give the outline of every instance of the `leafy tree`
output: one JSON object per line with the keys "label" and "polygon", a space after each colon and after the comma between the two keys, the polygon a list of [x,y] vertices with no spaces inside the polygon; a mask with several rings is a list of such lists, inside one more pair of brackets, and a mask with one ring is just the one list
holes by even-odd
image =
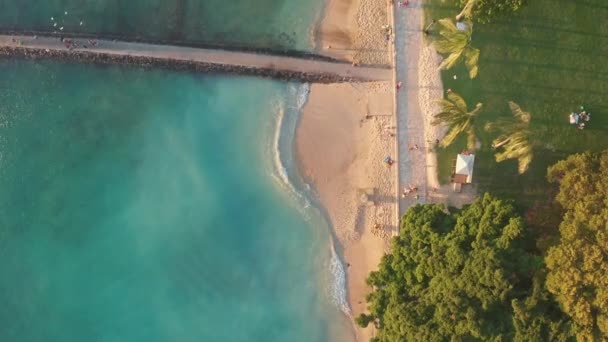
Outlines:
{"label": "leafy tree", "polygon": [[586,153],[573,155],[549,168],[548,177],[550,182],[559,183],[559,192],[556,199],[566,211],[560,226],[560,242],[548,251],[546,261],[548,269],[547,286],[550,292],[554,294],[564,310],[580,328],[579,340],[599,340],[608,338],[608,150],[600,154]]}
{"label": "leafy tree", "polygon": [[464,7],[457,17],[459,19],[463,18],[474,19],[481,23],[487,23],[493,20],[494,18],[514,13],[521,8],[525,4],[525,0],[455,0],[455,2]]}
{"label": "leafy tree", "polygon": [[467,148],[473,150],[477,140],[474,128],[474,124],[475,118],[482,108],[482,104],[478,103],[472,111],[468,111],[466,102],[461,96],[453,92],[449,91],[446,99],[441,99],[436,102],[440,105],[440,112],[434,115],[433,125],[444,124],[448,125],[448,132],[442,140],[440,144],[444,147],[451,145],[458,135],[462,133],[467,134]]}
{"label": "leafy tree", "polygon": [[469,72],[469,77],[472,79],[476,77],[478,73],[478,65],[480,50],[471,46],[472,26],[472,22],[468,21],[461,22],[463,29],[459,29],[453,21],[449,18],[439,19],[437,23],[439,27],[439,34],[433,43],[436,50],[441,54],[446,54],[447,56],[440,65],[440,68],[446,70],[451,68],[463,59]]}
{"label": "leafy tree", "polygon": [[526,172],[533,157],[533,150],[531,141],[530,122],[530,113],[523,111],[517,103],[510,101],[508,103],[515,120],[513,121],[499,121],[485,125],[487,130],[497,130],[502,133],[492,142],[492,147],[497,148],[503,147],[502,151],[495,154],[497,163],[509,159],[518,159],[518,170],[520,174]]}
{"label": "leafy tree", "polygon": [[[523,247],[524,224],[512,205],[487,194],[455,215],[445,213],[441,205],[418,205],[410,208],[402,219],[400,235],[394,238],[391,253],[384,256],[377,271],[371,273],[367,281],[374,291],[367,297],[369,313],[357,317],[357,323],[364,326],[372,322],[379,328],[376,341],[469,341],[482,340],[501,341],[514,340],[519,341],[568,340],[569,326],[542,286],[542,273],[538,272],[542,260],[526,252]],[[546,314],[549,309],[554,309],[551,314]]]}

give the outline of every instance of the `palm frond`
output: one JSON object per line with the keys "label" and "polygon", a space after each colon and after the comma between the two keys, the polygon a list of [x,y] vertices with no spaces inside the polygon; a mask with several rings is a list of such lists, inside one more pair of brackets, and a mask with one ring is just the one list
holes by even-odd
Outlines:
{"label": "palm frond", "polygon": [[449,130],[442,140],[441,140],[440,144],[442,147],[446,147],[452,144],[458,135],[463,131],[462,127],[456,126],[452,126]]}
{"label": "palm frond", "polygon": [[465,50],[464,54],[465,60],[465,65],[467,68],[469,72],[469,76],[472,80],[473,79],[477,76],[478,72],[478,64],[480,52],[480,50],[475,48],[469,47]]}
{"label": "palm frond", "polygon": [[470,46],[472,31],[472,23],[469,19],[462,22],[466,25],[466,29],[459,29],[452,19],[448,18],[443,18],[438,21],[439,31],[439,36],[432,42],[437,52],[443,55],[448,55],[441,64],[440,68],[446,70],[452,67],[464,57],[465,64],[469,72],[469,77],[472,79],[476,77],[478,73],[479,50]]}
{"label": "palm frond", "polygon": [[521,131],[508,137],[509,140],[503,145],[503,151],[495,154],[496,162],[501,162],[508,159],[518,159],[518,172],[521,174],[527,170],[533,158],[533,150],[530,141],[530,131]]}
{"label": "palm frond", "polygon": [[459,17],[471,18],[473,15],[473,10],[478,0],[468,0],[467,2],[461,11],[458,16]]}
{"label": "palm frond", "polygon": [[450,92],[445,99],[441,99],[436,101],[442,110],[435,114],[432,123],[434,125],[443,124],[448,127],[448,132],[441,142],[441,146],[446,147],[453,143],[457,136],[463,133],[467,133],[467,144],[470,149],[474,148],[477,140],[473,125],[475,116],[478,114],[481,109],[482,105],[478,104],[475,109],[469,112],[468,111],[466,103],[462,97],[454,92]]}
{"label": "palm frond", "polygon": [[509,101],[508,104],[511,111],[515,118],[519,120],[521,122],[527,124],[530,122],[531,118],[530,113],[528,112],[523,111],[520,106],[516,103],[512,101]]}
{"label": "palm frond", "polygon": [[437,23],[440,27],[440,30],[445,30],[454,32],[458,32],[459,31],[452,19],[448,18],[438,19]]}
{"label": "palm frond", "polygon": [[452,32],[440,31],[440,37],[435,40],[433,44],[438,53],[443,54],[450,54],[456,52],[463,52],[466,47],[469,43],[468,40],[468,36],[458,32]]}
{"label": "palm frond", "polygon": [[522,174],[526,172],[533,158],[533,154],[531,150],[529,153],[518,158],[518,170],[519,174]]}
{"label": "palm frond", "polygon": [[470,116],[475,116],[482,110],[483,106],[483,104],[481,103],[477,103],[475,108],[470,112],[467,114]]}
{"label": "palm frond", "polygon": [[455,64],[459,62],[462,56],[462,51],[459,51],[452,53],[446,58],[445,58],[439,66],[439,69],[446,70],[451,69]]}
{"label": "palm frond", "polygon": [[458,94],[454,92],[449,92],[447,95],[447,100],[448,98],[449,102],[453,103],[456,108],[464,113],[468,112],[467,111],[467,107],[466,103],[462,97]]}
{"label": "palm frond", "polygon": [[470,124],[469,127],[467,130],[467,149],[470,150],[474,150],[476,146],[477,138],[473,128]]}

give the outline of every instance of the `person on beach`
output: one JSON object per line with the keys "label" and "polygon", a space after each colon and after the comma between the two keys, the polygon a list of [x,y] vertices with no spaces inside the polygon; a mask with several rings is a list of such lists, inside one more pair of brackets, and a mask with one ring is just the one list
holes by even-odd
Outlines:
{"label": "person on beach", "polygon": [[397,81],[396,88],[398,90],[400,90],[402,86],[402,82],[400,80],[398,83]]}

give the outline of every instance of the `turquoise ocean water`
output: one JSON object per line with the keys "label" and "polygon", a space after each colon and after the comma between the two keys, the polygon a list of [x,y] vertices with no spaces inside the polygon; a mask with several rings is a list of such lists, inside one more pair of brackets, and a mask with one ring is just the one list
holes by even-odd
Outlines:
{"label": "turquoise ocean water", "polygon": [[226,77],[111,67],[97,67],[46,62],[0,61],[0,303],[0,341],[334,341],[349,334],[349,327],[339,309],[343,285],[329,271],[343,277],[343,270],[331,253],[329,233],[323,219],[305,197],[294,191],[299,186],[284,182],[294,176],[289,153],[298,110],[306,96],[306,86],[250,78]]}
{"label": "turquoise ocean water", "polygon": [[167,40],[222,45],[303,50],[311,50],[310,31],[324,4],[324,0],[293,1],[289,0],[95,0],[0,0],[0,30],[22,30],[57,31],[64,26],[64,32],[90,33],[157,40]]}

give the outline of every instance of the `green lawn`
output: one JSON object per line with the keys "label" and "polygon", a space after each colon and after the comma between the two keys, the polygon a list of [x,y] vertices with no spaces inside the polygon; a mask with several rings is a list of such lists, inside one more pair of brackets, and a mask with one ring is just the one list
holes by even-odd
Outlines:
{"label": "green lawn", "polygon": [[[512,198],[525,205],[537,200],[548,199],[548,185],[545,178],[547,166],[573,153],[589,150],[598,151],[608,147],[608,41],[608,4],[605,0],[533,0],[514,16],[498,19],[487,25],[475,24],[472,43],[481,50],[478,78],[470,80],[463,65],[442,73],[445,90],[449,88],[461,94],[472,108],[478,101],[484,103],[484,109],[479,118],[477,127],[482,146],[476,154],[476,165],[474,179],[481,192],[488,191],[503,197]],[[518,175],[516,161],[495,162],[491,147],[492,135],[482,131],[486,122],[511,116],[507,103],[510,99],[521,105],[522,109],[531,113],[531,129],[539,146],[535,150],[535,158],[526,174]],[[439,174],[441,182],[448,182],[451,170],[451,163],[457,153],[465,147],[465,140],[461,139],[448,148],[439,152]],[[459,11],[451,5],[451,0],[431,0],[426,9],[427,23],[431,18],[454,17]],[[568,114],[583,104],[592,114],[591,120],[583,131],[568,123]]]}

